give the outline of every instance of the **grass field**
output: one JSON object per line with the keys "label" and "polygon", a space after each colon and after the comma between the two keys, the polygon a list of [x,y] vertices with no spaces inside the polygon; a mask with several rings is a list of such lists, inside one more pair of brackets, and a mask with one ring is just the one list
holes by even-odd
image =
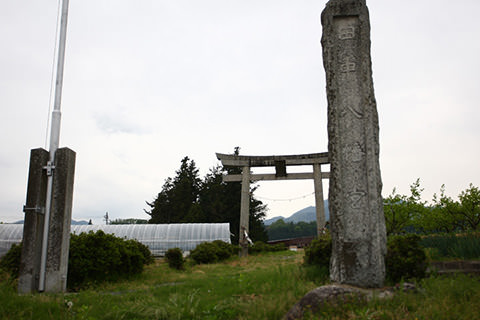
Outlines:
{"label": "grass field", "polygon": [[[143,274],[127,281],[97,285],[93,285],[88,289],[76,293],[60,294],[42,294],[18,296],[16,292],[16,283],[3,274],[0,279],[0,319],[281,319],[291,306],[310,290],[327,282],[326,272],[312,267],[307,268],[302,266],[303,253],[285,251],[249,257],[245,259],[233,258],[224,263],[205,265],[188,266],[184,272],[171,269],[161,260],[157,260],[154,265],[148,266]],[[423,280],[418,285],[422,288],[416,293],[404,294],[400,293],[390,300],[325,307],[321,314],[314,317],[306,316],[305,319],[317,319],[319,315],[323,319],[480,319],[480,279],[458,275],[451,277],[434,277]]]}

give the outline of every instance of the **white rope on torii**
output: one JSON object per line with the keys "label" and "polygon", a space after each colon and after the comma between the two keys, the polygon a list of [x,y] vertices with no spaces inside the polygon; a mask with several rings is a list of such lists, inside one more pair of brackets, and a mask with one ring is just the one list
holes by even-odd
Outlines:
{"label": "white rope on torii", "polygon": [[[321,236],[325,223],[325,215],[322,179],[329,179],[329,172],[322,172],[321,166],[329,164],[329,160],[328,153],[320,153],[293,155],[267,156],[244,156],[232,154],[226,154],[216,153],[217,159],[220,160],[224,167],[233,167],[242,168],[242,174],[230,174],[223,177],[224,182],[242,182],[241,197],[239,243],[241,247],[240,256],[248,256],[249,211],[250,195],[250,183],[254,181],[281,180],[304,179],[313,179],[314,181],[317,227],[317,234]],[[302,173],[287,173],[287,166],[304,166],[307,165],[313,165],[313,171]],[[253,167],[275,167],[275,174],[252,174],[250,170]]]}

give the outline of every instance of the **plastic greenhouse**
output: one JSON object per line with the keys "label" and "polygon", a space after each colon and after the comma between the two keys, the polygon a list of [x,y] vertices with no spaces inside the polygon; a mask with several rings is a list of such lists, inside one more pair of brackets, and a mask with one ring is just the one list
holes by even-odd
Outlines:
{"label": "plastic greenhouse", "polygon": [[[153,255],[163,255],[168,249],[177,247],[181,249],[185,252],[192,250],[199,244],[203,242],[210,242],[216,240],[221,240],[231,244],[229,223],[196,224],[141,224],[119,225],[71,225],[71,233],[79,234],[83,232],[95,232],[102,229],[105,233],[113,234],[118,237],[130,239],[135,239],[149,247]],[[23,224],[0,224],[0,256],[3,256],[10,248],[13,244],[22,242],[23,228]]]}

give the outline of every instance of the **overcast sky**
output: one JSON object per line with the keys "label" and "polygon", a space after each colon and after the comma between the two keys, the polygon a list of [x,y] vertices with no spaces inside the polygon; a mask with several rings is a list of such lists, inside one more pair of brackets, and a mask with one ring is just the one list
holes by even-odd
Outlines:
{"label": "overcast sky", "polygon": [[[320,41],[322,29],[319,18],[326,0],[115,0],[70,0],[62,109],[61,144],[77,152],[74,194],[73,219],[100,222],[106,211],[111,218],[147,218],[145,201],[153,201],[167,177],[173,177],[184,155],[194,159],[202,175],[218,163],[214,152],[230,153],[239,145],[243,155],[272,155],[327,152],[327,103]],[[410,184],[420,177],[426,201],[445,183],[447,195],[454,198],[471,183],[480,187],[480,29],[478,0],[406,0],[400,1],[368,0],[371,22],[373,76],[380,124],[380,159],[385,197],[395,188],[401,193],[408,193]],[[1,0],[0,5],[0,136],[0,221],[9,222],[23,219],[30,148],[46,147],[46,135],[58,4],[56,0],[33,1]],[[263,182],[255,194],[269,206],[268,217],[290,214],[314,203],[313,181]]]}

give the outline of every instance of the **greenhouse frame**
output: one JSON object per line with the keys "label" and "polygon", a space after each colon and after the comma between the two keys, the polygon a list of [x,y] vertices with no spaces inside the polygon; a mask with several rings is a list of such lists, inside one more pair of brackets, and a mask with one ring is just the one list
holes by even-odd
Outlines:
{"label": "greenhouse frame", "polygon": [[[135,239],[148,247],[154,256],[163,256],[168,249],[178,247],[184,252],[188,252],[192,250],[199,244],[205,242],[211,242],[215,240],[220,240],[231,244],[229,223],[193,223],[191,224],[140,224],[118,225],[71,225],[71,233],[76,234],[101,231],[109,234],[113,234],[118,237],[129,239]],[[11,246],[22,241],[23,233],[23,224],[0,224],[0,257],[7,253]]]}

